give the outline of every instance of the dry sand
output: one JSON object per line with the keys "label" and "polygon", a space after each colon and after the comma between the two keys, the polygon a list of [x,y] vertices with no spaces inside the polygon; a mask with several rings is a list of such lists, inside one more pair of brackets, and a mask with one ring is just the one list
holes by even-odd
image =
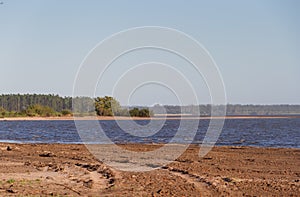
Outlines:
{"label": "dry sand", "polygon": [[[216,147],[203,158],[198,157],[199,146],[193,145],[181,156],[173,162],[161,168],[147,172],[126,172],[116,170],[99,161],[89,153],[84,145],[38,144],[14,144],[0,143],[0,196],[22,196],[26,195],[61,196],[221,196],[299,196],[300,190],[300,149],[240,147]],[[161,145],[150,145],[131,144],[121,147],[135,151],[153,150]]]}
{"label": "dry sand", "polygon": [[158,120],[165,119],[170,120],[191,119],[200,119],[198,120],[205,119],[261,119],[261,118],[265,119],[286,118],[300,118],[300,116],[290,116],[286,115],[272,116],[236,116],[214,117],[204,116],[198,117],[188,116],[182,115],[180,118],[180,114],[171,114],[173,115],[169,115],[166,117],[162,116],[146,117],[137,117],[117,116],[95,116],[75,117],[71,116],[55,117],[10,117],[0,118],[0,121],[17,121],[15,120],[24,121],[47,120],[75,120],[73,119],[80,120],[131,120],[149,120],[154,119]]}

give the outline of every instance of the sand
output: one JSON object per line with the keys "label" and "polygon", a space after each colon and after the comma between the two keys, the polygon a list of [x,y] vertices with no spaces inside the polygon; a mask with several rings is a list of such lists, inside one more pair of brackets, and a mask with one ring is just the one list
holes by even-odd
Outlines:
{"label": "sand", "polygon": [[[215,147],[203,159],[198,156],[199,147],[192,144],[183,155],[167,165],[147,172],[129,172],[117,170],[100,161],[87,151],[85,145],[37,144],[16,144],[0,143],[0,196],[22,196],[26,195],[63,196],[221,196],[297,196],[300,192],[300,149],[237,147]],[[154,150],[162,145],[152,145],[131,144],[119,146],[136,152]],[[131,162],[125,160],[122,162]]]}
{"label": "sand", "polygon": [[193,119],[205,120],[208,119],[268,119],[289,118],[300,118],[300,116],[290,116],[286,115],[270,116],[236,116],[214,117],[204,116],[198,117],[184,116],[184,115],[180,117],[180,114],[172,114],[174,115],[169,115],[166,117],[159,116],[149,117],[138,117],[116,116],[95,116],[75,117],[71,116],[55,117],[10,117],[0,118],[0,121],[31,121],[52,120],[75,120],[73,119],[80,120],[152,120],[150,119],[156,120],[160,120],[164,119],[169,120],[177,120],[184,119],[182,120],[188,119],[186,120]]}

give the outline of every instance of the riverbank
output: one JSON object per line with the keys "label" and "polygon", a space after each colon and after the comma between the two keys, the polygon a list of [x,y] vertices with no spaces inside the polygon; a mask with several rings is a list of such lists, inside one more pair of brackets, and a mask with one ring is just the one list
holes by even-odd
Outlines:
{"label": "riverbank", "polygon": [[191,119],[200,119],[198,120],[205,119],[262,119],[291,118],[300,118],[300,116],[279,115],[277,116],[235,116],[215,117],[209,117],[203,116],[199,117],[189,116],[180,116],[180,114],[176,115],[166,116],[143,117],[138,117],[118,116],[95,116],[75,117],[71,116],[53,117],[10,117],[0,118],[0,121],[28,121],[57,120],[75,120],[73,119],[80,120],[153,120],[158,120],[165,119],[170,120]]}
{"label": "riverbank", "polygon": [[[198,157],[199,146],[193,145],[181,156],[173,162],[164,167],[147,172],[126,172],[116,170],[99,161],[89,153],[84,145],[44,144],[16,144],[0,143],[0,196],[17,195],[55,195],[80,196],[84,195],[99,196],[199,196],[216,196],[220,195],[231,196],[253,195],[260,196],[297,196],[300,191],[300,149],[240,147],[215,147],[203,158]],[[133,144],[129,145],[120,145],[124,148],[134,151],[145,151],[155,149],[162,145],[150,145]],[[125,160],[121,162],[131,162]]]}

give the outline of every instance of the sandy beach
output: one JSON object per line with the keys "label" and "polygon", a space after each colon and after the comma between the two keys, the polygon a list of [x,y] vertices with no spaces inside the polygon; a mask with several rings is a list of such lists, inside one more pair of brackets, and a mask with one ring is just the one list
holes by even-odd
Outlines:
{"label": "sandy beach", "polygon": [[184,115],[180,117],[180,114],[174,114],[166,116],[141,117],[137,117],[117,116],[93,116],[75,117],[71,116],[55,117],[10,117],[0,118],[0,121],[31,121],[52,120],[75,120],[73,119],[80,120],[151,120],[151,119],[155,120],[159,120],[163,119],[170,120],[191,119],[200,119],[198,120],[204,119],[202,120],[211,119],[262,119],[260,118],[266,119],[287,118],[299,118],[300,116],[294,116],[296,115],[290,116],[286,115],[270,116],[234,116],[216,117],[202,116],[198,117],[188,116]]}
{"label": "sandy beach", "polygon": [[[300,149],[240,147],[215,147],[203,159],[198,156],[199,146],[191,145],[184,154],[174,161],[166,166],[146,172],[127,172],[117,170],[96,159],[87,149],[84,145],[42,144],[16,144],[0,143],[0,196],[21,196],[25,195],[64,196],[217,196],[221,195],[228,196],[298,196],[300,191]],[[134,151],[147,151],[155,149],[162,145],[152,145],[131,144],[119,146]]]}

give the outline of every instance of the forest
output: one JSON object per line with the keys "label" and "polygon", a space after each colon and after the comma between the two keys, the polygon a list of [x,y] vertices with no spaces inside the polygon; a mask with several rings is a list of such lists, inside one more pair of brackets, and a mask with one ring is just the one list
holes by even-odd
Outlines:
{"label": "forest", "polygon": [[127,109],[121,106],[119,102],[112,97],[107,96],[101,97],[92,98],[86,97],[62,97],[58,95],[50,94],[6,94],[2,94],[0,97],[0,118],[7,117],[42,116],[42,117],[59,116],[69,116],[75,113],[75,114],[84,116],[87,115],[91,115],[95,113],[100,116],[129,116],[148,117],[154,114],[147,108],[141,108]]}
{"label": "forest", "polygon": [[[236,104],[226,104],[226,115],[229,116],[265,116],[288,115],[300,115],[300,105],[290,105],[286,104],[278,105],[256,105],[250,104],[246,105]],[[165,105],[166,113],[171,114],[189,114],[194,115],[200,112],[200,116],[211,116],[211,111],[212,105],[198,105],[200,106],[193,105],[183,106]],[[219,105],[214,107],[216,114],[221,114],[225,106]],[[160,105],[156,105],[150,108],[153,112],[159,111]]]}
{"label": "forest", "polygon": [[[95,113],[100,116],[137,116],[146,117],[153,116],[155,112],[157,113],[161,107],[165,108],[167,114],[191,114],[193,115],[197,114],[197,107],[199,107],[201,116],[211,116],[211,105],[189,105],[185,106],[163,105],[164,106],[158,104],[150,107],[140,106],[121,106],[119,102],[115,98],[107,96],[94,98],[86,97],[62,97],[58,95],[50,94],[2,94],[0,97],[0,117],[32,116],[69,116],[73,113],[84,115]],[[230,116],[239,115],[300,115],[300,105],[252,105],[228,104],[226,107],[226,115]],[[222,110],[225,106],[214,106],[217,112]]]}

